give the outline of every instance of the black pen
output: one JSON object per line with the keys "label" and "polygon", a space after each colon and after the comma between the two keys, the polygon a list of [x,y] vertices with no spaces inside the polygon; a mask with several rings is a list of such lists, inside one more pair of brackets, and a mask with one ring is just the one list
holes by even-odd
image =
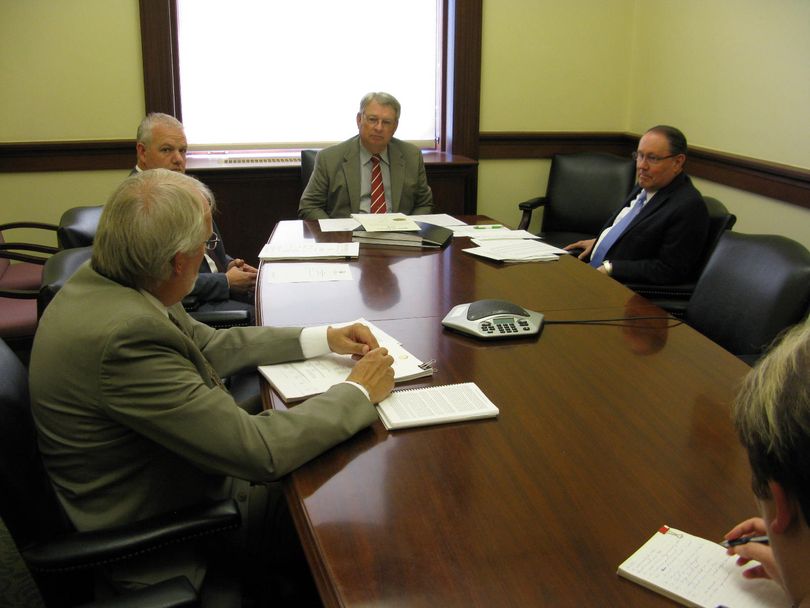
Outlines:
{"label": "black pen", "polygon": [[767,535],[763,535],[761,536],[754,536],[740,537],[736,539],[730,540],[725,540],[720,543],[723,546],[727,548],[734,546],[742,545],[751,542],[761,543],[765,544],[769,544],[769,539]]}

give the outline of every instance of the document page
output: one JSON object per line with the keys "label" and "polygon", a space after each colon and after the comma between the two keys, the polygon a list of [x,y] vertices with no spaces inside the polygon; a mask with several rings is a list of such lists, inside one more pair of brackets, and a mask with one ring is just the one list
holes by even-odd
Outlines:
{"label": "document page", "polygon": [[774,607],[790,607],[790,602],[780,587],[772,581],[761,579],[748,580],[742,577],[743,568],[736,565],[736,557],[726,555],[725,549],[720,544],[664,526],[637,551],[619,566],[618,574],[688,606],[711,608],[722,606],[737,608]]}
{"label": "document page", "polygon": [[361,223],[365,231],[372,232],[416,231],[418,231],[419,227],[412,218],[401,213],[380,213],[376,214],[360,213],[351,215],[352,218]]}
{"label": "document page", "polygon": [[263,267],[263,280],[270,283],[328,282],[333,281],[353,281],[349,264],[334,263],[278,263],[268,264]]}
{"label": "document page", "polygon": [[259,254],[260,260],[303,259],[311,259],[346,258],[359,257],[359,244],[347,242],[341,243],[329,243],[299,242],[301,243],[279,244],[269,243],[263,246]]}
{"label": "document page", "polygon": [[435,386],[420,389],[396,391],[378,405],[378,413],[387,429],[394,429],[492,417],[499,415],[499,410],[486,396],[474,382],[453,385]]}

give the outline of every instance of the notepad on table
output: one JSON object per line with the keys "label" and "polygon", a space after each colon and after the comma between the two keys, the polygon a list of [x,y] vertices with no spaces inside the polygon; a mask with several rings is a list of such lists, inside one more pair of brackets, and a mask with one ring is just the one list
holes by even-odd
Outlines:
{"label": "notepad on table", "polygon": [[474,382],[450,385],[434,386],[418,389],[396,391],[377,405],[378,413],[385,427],[390,430],[495,417],[499,414],[498,408],[492,403]]}
{"label": "notepad on table", "polygon": [[771,607],[789,607],[790,602],[784,592],[775,582],[765,579],[745,579],[742,574],[744,569],[757,563],[755,561],[744,567],[736,566],[736,557],[727,555],[725,549],[719,544],[663,525],[645,544],[619,566],[618,574],[684,605],[700,608],[715,608],[719,606],[738,608]]}

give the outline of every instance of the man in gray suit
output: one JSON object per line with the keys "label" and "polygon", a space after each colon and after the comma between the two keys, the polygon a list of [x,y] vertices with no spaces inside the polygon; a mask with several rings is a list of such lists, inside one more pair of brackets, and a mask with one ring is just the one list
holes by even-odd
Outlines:
{"label": "man in gray suit", "polygon": [[401,109],[399,102],[388,93],[372,92],[363,97],[356,118],[359,134],[348,140],[320,151],[317,156],[313,173],[301,197],[298,214],[301,219],[346,218],[351,214],[372,212],[372,180],[373,166],[379,162],[384,190],[384,206],[373,212],[398,212],[408,214],[428,214],[433,212],[432,192],[428,185],[421,151],[416,146],[392,137],[398,126]]}
{"label": "man in gray suit", "polygon": [[[101,216],[91,261],[80,268],[54,298],[41,319],[33,347],[30,366],[31,399],[43,461],[61,503],[76,529],[87,530],[115,526],[212,498],[236,496],[244,515],[256,492],[264,492],[262,499],[284,505],[280,492],[267,496],[267,486],[250,486],[249,482],[262,484],[276,480],[372,423],[377,417],[373,404],[388,396],[393,386],[392,359],[365,326],[300,328],[242,327],[219,331],[191,319],[180,302],[193,287],[204,251],[211,246],[213,195],[201,182],[180,173],[158,169],[127,178],[110,198]],[[246,414],[224,388],[219,378],[254,366],[313,357],[330,351],[354,356],[359,359],[345,381],[287,411]],[[192,550],[168,548],[161,558],[149,555],[143,563],[107,573],[117,584],[135,586],[183,574],[198,586],[204,573],[205,558]]]}
{"label": "man in gray suit", "polygon": [[[188,300],[194,304],[196,310],[204,311],[227,310],[247,310],[250,314],[252,323],[254,314],[253,300],[258,270],[240,258],[234,258],[227,253],[218,227],[214,221],[214,233],[218,239],[216,245],[206,252],[200,266],[200,272]],[[162,113],[149,113],[138,126],[136,143],[137,163],[131,174],[152,169],[163,168],[182,173],[186,172],[186,157],[188,145],[183,125],[175,117]]]}

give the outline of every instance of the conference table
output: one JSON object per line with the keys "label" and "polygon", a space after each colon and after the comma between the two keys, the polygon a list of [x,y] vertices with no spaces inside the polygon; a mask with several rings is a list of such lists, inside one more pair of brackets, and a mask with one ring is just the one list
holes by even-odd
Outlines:
{"label": "conference table", "polygon": [[[436,360],[434,376],[396,385],[398,389],[474,381],[501,411],[497,418],[387,432],[380,421],[291,473],[285,481],[286,497],[324,605],[397,607],[540,606],[672,606],[674,602],[616,575],[616,569],[664,523],[704,538],[718,539],[736,523],[755,514],[747,461],[729,420],[730,403],[748,367],[728,352],[618,283],[569,255],[553,262],[502,264],[464,253],[471,239],[458,237],[444,250],[415,250],[362,246],[357,259],[334,261],[349,266],[353,281],[278,284],[267,282],[268,263],[261,264],[257,297],[259,323],[266,325],[302,326],[367,319],[395,338],[421,360]],[[440,321],[454,305],[486,298],[504,299],[546,315],[540,335],[487,342],[443,329]],[[317,222],[281,221],[270,236],[273,243],[350,241],[349,232],[321,232]],[[288,407],[268,385],[262,386],[266,405],[280,411]],[[492,221],[480,215],[459,218],[472,224]]]}

